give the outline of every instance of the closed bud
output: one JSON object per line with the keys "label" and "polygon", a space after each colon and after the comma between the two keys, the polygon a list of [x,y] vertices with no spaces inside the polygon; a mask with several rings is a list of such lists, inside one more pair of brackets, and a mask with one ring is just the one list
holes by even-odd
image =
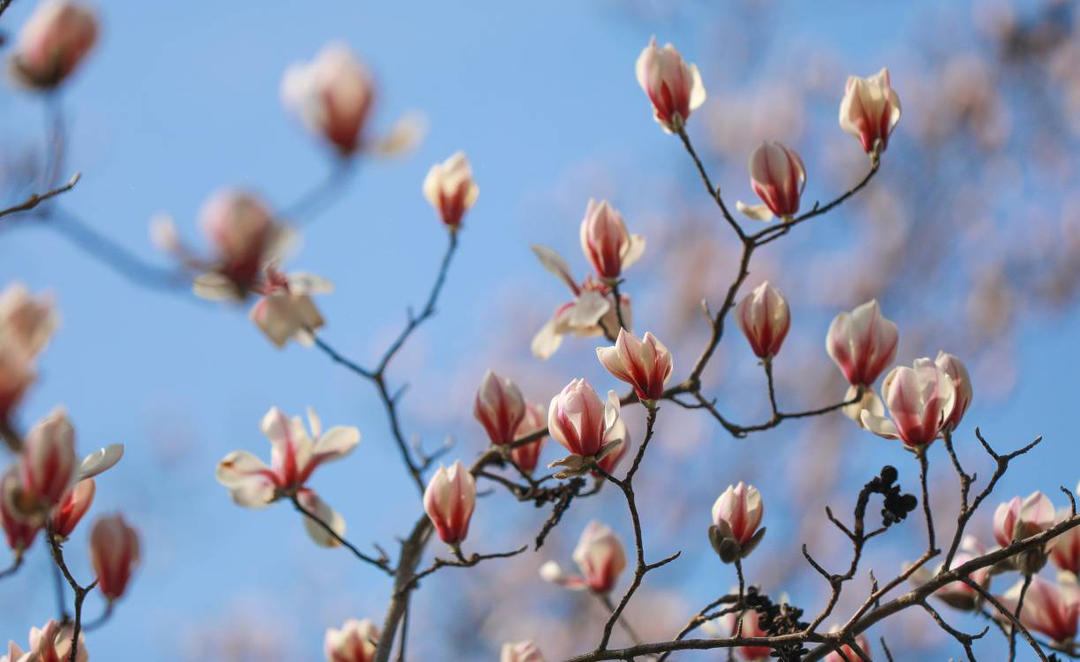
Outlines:
{"label": "closed bud", "polygon": [[673,362],[671,354],[667,347],[648,331],[641,340],[625,329],[620,329],[615,346],[596,348],[597,355],[602,365],[615,377],[631,385],[639,399],[646,401],[654,401],[660,399],[673,370]]}
{"label": "closed bud", "polygon": [[597,202],[591,199],[587,203],[586,213],[580,227],[580,237],[582,249],[585,256],[595,269],[597,276],[608,281],[616,280],[623,271],[639,259],[644,252],[645,241],[642,236],[629,234],[621,214],[606,201]]}
{"label": "closed bud", "polygon": [[379,639],[379,631],[372,621],[368,619],[359,620],[351,619],[345,622],[341,629],[328,628],[325,634],[324,643],[324,650],[327,662],[371,662],[374,658]]}
{"label": "closed bud", "polygon": [[21,400],[23,396],[36,377],[31,357],[17,344],[8,342],[0,342],[0,421],[8,421]]}
{"label": "closed bud", "polygon": [[748,165],[752,189],[762,201],[763,205],[745,205],[739,201],[737,208],[752,219],[767,221],[774,215],[788,222],[799,212],[800,198],[806,183],[806,172],[802,160],[795,151],[780,142],[762,142],[751,154]]}
{"label": "closed bud", "polygon": [[722,561],[730,563],[749,555],[761,540],[765,532],[765,528],[759,528],[763,515],[763,504],[760,494],[756,488],[739,481],[737,485],[729,486],[712,506],[712,525],[709,531],[710,542]]}
{"label": "closed bud", "polygon": [[607,442],[607,434],[616,424],[619,419],[620,405],[617,397],[613,391],[609,393],[606,404],[586,380],[580,378],[572,381],[558,394],[551,401],[548,412],[548,425],[550,434],[572,454],[584,457],[593,457],[598,455]]}
{"label": "closed bud", "polygon": [[471,168],[464,152],[458,151],[443,162],[433,165],[424,180],[422,189],[424,196],[438,213],[443,223],[452,230],[460,229],[465,212],[474,205],[480,191],[473,178]]}
{"label": "closed bud", "polygon": [[891,132],[899,121],[901,116],[901,105],[897,94],[891,89],[888,70],[883,68],[875,75],[865,78],[850,76],[847,81],[844,96],[839,109],[839,122],[842,129],[859,140],[865,152],[876,156],[886,149]]}
{"label": "closed bud", "polygon": [[[543,445],[547,437],[542,436],[535,440],[511,449],[511,459],[521,470],[531,474],[536,468]],[[542,406],[527,402],[525,414],[515,433],[515,438],[522,438],[545,429],[546,425],[545,413]]]}
{"label": "closed bud", "polygon": [[281,84],[282,103],[290,110],[298,114],[308,130],[324,139],[343,157],[350,156],[363,146],[365,128],[375,97],[375,87],[368,69],[343,44],[332,44],[325,47],[312,62],[292,64],[286,71]]}
{"label": "closed bud", "polygon": [[[1053,503],[1040,491],[1036,491],[1025,498],[1015,497],[1008,502],[999,505],[994,514],[993,521],[993,531],[996,542],[1003,547],[1041,533],[1055,525],[1056,515]],[[1024,551],[1011,559],[1011,563],[1024,574],[1031,574],[1038,572],[1045,564],[1047,559],[1045,545]]]}
{"label": "closed bud", "polygon": [[829,328],[826,343],[827,352],[844,374],[850,384],[854,386],[870,386],[892,362],[896,355],[898,340],[898,331],[895,323],[883,317],[876,299],[856,307],[851,313],[843,312],[835,317]]}
{"label": "closed bud", "polygon": [[9,343],[17,347],[30,357],[38,354],[45,346],[51,337],[58,323],[53,304],[48,296],[33,297],[22,284],[14,284],[7,287],[0,295],[0,342]]}
{"label": "closed bud", "polygon": [[500,658],[500,662],[545,662],[544,658],[536,644],[531,641],[520,641],[522,642],[504,643],[501,650]]}
{"label": "closed bud", "polygon": [[427,485],[424,496],[424,507],[428,516],[442,540],[450,545],[457,545],[466,538],[476,499],[476,488],[474,478],[459,460],[448,469],[441,465]]}
{"label": "closed bud", "polygon": [[953,430],[959,425],[973,398],[973,390],[971,381],[965,364],[954,355],[939,351],[935,361],[936,365],[951,379],[955,390],[955,400],[952,411],[943,427]]}
{"label": "closed bud", "polygon": [[956,397],[955,387],[950,377],[929,358],[920,358],[915,361],[912,367],[898,366],[887,375],[882,386],[883,402],[891,417],[891,421],[869,410],[864,410],[860,413],[862,424],[868,430],[887,439],[901,439],[907,449],[919,452],[940,436],[953,410]]}
{"label": "closed bud", "polygon": [[133,571],[140,558],[140,547],[137,532],[126,523],[120,514],[101,517],[95,522],[90,535],[90,556],[101,594],[109,601],[115,601],[125,593]]}
{"label": "closed bud", "polygon": [[624,547],[617,535],[608,527],[594,520],[586,526],[573,553],[573,558],[582,573],[586,586],[596,593],[605,594],[611,591],[627,563]]}
{"label": "closed bud", "polygon": [[[1050,548],[1050,557],[1055,566],[1060,570],[1072,573],[1075,576],[1080,576],[1080,531],[1077,527],[1073,527],[1052,540]],[[1071,517],[1071,508],[1062,508],[1057,511],[1057,522],[1059,523]]]}
{"label": "closed bud", "polygon": [[[264,267],[275,255],[283,233],[281,226],[275,221],[271,211],[261,200],[250,194],[234,191],[220,191],[209,198],[200,212],[200,221],[204,231],[216,250],[216,261],[213,267],[215,281],[223,279],[232,290],[231,294],[236,298],[243,298],[253,290]],[[196,279],[196,294],[208,298],[219,298],[216,294],[202,287],[202,280]]]}
{"label": "closed bud", "polygon": [[95,493],[96,487],[93,479],[86,479],[77,483],[74,487],[70,489],[60,503],[53,510],[51,517],[51,529],[53,534],[62,540],[68,538],[91,506]]}
{"label": "closed bud", "polygon": [[526,410],[525,402],[520,390],[514,382],[499,376],[489,370],[485,375],[477,392],[474,404],[474,416],[484,427],[492,443],[498,445],[506,444],[514,440],[519,426],[525,416]]}
{"label": "closed bud", "polygon": [[657,45],[654,37],[640,54],[636,64],[637,81],[652,103],[655,118],[665,132],[676,133],[682,130],[691,113],[704,103],[706,94],[697,65],[687,65],[675,47],[670,43],[661,48]]}
{"label": "closed bud", "polygon": [[735,311],[735,317],[738,324],[756,356],[764,360],[769,360],[778,353],[790,327],[791,316],[787,303],[780,291],[765,281],[739,302]]}
{"label": "closed bud", "polygon": [[31,546],[42,526],[40,520],[26,517],[24,513],[19,512],[17,505],[20,491],[19,480],[15,466],[11,466],[0,478],[0,526],[2,526],[6,542],[16,559],[21,559],[23,552]]}
{"label": "closed bud", "polygon": [[93,12],[81,4],[67,0],[49,0],[40,4],[20,32],[11,59],[11,69],[17,81],[28,87],[44,90],[52,89],[65,80],[76,68],[95,44],[98,34],[98,22]]}
{"label": "closed bud", "polygon": [[45,506],[52,506],[59,503],[73,481],[77,463],[74,444],[74,430],[63,410],[57,409],[35,425],[27,435],[20,464],[21,472],[21,485],[25,502]]}

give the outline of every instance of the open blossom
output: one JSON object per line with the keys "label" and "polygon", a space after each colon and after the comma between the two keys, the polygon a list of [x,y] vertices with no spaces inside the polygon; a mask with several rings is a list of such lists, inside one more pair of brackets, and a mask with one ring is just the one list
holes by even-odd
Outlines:
{"label": "open blossom", "polygon": [[704,103],[706,94],[697,65],[687,65],[675,47],[669,43],[660,49],[654,37],[640,54],[636,64],[637,81],[652,103],[655,118],[665,132],[674,133],[682,130],[691,113]]}
{"label": "open blossom", "polygon": [[608,443],[607,435],[615,426],[619,419],[620,403],[614,391],[610,391],[606,402],[602,400],[590,384],[583,377],[572,381],[558,394],[552,398],[548,411],[548,426],[550,434],[572,454],[585,457],[597,456]]}
{"label": "open blossom", "polygon": [[672,356],[667,347],[648,331],[641,340],[625,329],[620,329],[615,345],[611,347],[599,347],[596,351],[601,364],[615,377],[633,386],[637,395],[641,400],[654,401],[662,397],[666,385],[670,378],[673,368]]}
{"label": "open blossom", "polygon": [[[29,636],[29,650],[25,652],[14,642],[10,642],[7,655],[0,656],[0,662],[67,662],[72,659],[71,654],[72,638],[73,633],[70,625],[63,625],[51,619],[42,629],[32,627]],[[77,643],[74,660],[78,662],[88,662],[89,656],[85,646],[85,635],[80,631]]]}
{"label": "open blossom", "polygon": [[[534,441],[516,447],[511,450],[511,459],[521,470],[530,473],[536,468],[543,445],[547,438],[545,434]],[[546,412],[542,406],[532,403],[526,403],[525,414],[515,432],[515,438],[521,438],[535,433],[546,428]]]}
{"label": "open blossom", "polygon": [[791,220],[799,210],[800,198],[806,183],[806,171],[800,156],[792,149],[781,143],[773,141],[761,143],[751,154],[748,165],[752,188],[762,201],[762,205],[747,205],[741,202],[737,202],[737,208],[749,217],[758,220],[769,221],[774,215],[786,221]]}
{"label": "open blossom", "polygon": [[[1055,566],[1060,570],[1072,573],[1075,576],[1080,576],[1080,528],[1076,527],[1070,529],[1053,539],[1050,550],[1050,557]],[[1063,508],[1058,510],[1056,523],[1059,523],[1071,517],[1071,508]]]}
{"label": "open blossom", "polygon": [[6,287],[0,295],[0,342],[14,345],[30,356],[38,354],[45,347],[58,325],[58,320],[51,297],[44,295],[33,297],[23,284],[16,283]]}
{"label": "open blossom", "polygon": [[735,319],[757,357],[764,359],[770,359],[778,353],[789,330],[791,319],[788,304],[780,291],[765,281],[739,302],[735,310]]}
{"label": "open blossom", "polygon": [[620,539],[609,527],[595,520],[589,522],[583,532],[573,553],[573,559],[583,575],[565,575],[557,563],[553,561],[546,562],[539,571],[543,579],[577,590],[588,589],[599,594],[609,593],[614,587],[620,575],[627,565],[625,550]]}
{"label": "open blossom", "polygon": [[121,597],[125,592],[133,571],[140,558],[140,547],[137,532],[127,524],[120,514],[102,517],[96,520],[91,530],[90,539],[90,557],[97,579],[97,588],[105,598],[111,602]]}
{"label": "open blossom", "polygon": [[605,330],[611,333],[620,328],[619,313],[627,329],[632,327],[631,299],[626,293],[621,294],[619,307],[616,311],[612,288],[589,275],[580,285],[575,281],[564,259],[547,246],[533,245],[532,250],[546,269],[558,277],[572,291],[573,300],[559,306],[552,317],[535,335],[531,344],[531,352],[538,358],[545,359],[552,355],[561,344],[563,336],[569,334],[581,337],[605,335]]}
{"label": "open blossom", "polygon": [[452,230],[460,228],[465,212],[474,205],[479,193],[479,189],[473,178],[471,168],[464,152],[458,151],[444,161],[433,165],[423,181],[423,195],[439,214],[443,223]]}
{"label": "open blossom", "polygon": [[374,658],[379,638],[379,631],[373,622],[368,619],[359,620],[355,619],[348,619],[343,625],[341,629],[328,628],[325,634],[324,643],[324,651],[327,662],[371,662]]}
{"label": "open blossom", "polygon": [[[1080,587],[1067,578],[1056,585],[1038,576],[1032,576],[1030,585],[1026,591],[1020,613],[1020,622],[1030,630],[1046,635],[1055,643],[1069,645],[1076,639],[1080,614]],[[1025,581],[1021,579],[999,598],[1003,605],[1011,611],[1016,609]]]}
{"label": "open blossom", "polygon": [[544,658],[539,649],[533,641],[521,641],[504,643],[501,649],[500,658],[500,662],[545,662]]}
{"label": "open blossom", "polygon": [[262,295],[250,310],[250,318],[276,347],[283,348],[289,339],[294,339],[302,345],[309,346],[314,342],[314,331],[322,328],[325,322],[310,296],[332,292],[333,286],[329,281],[310,273],[296,272],[286,275],[271,267],[267,267],[265,282],[261,289]]}
{"label": "open blossom", "polygon": [[929,358],[920,358],[914,362],[913,367],[899,366],[890,371],[882,385],[883,401],[891,416],[891,421],[870,410],[864,410],[861,414],[862,423],[865,428],[882,437],[892,439],[900,439],[908,449],[919,451],[940,436],[953,410],[956,394],[952,379]]}
{"label": "open blossom", "polygon": [[897,94],[891,89],[888,70],[884,68],[874,75],[866,78],[851,76],[847,80],[844,96],[839,109],[839,122],[842,129],[858,139],[867,153],[880,153],[886,149],[891,132],[901,118],[901,105]]}
{"label": "open blossom", "polygon": [[761,540],[765,532],[765,528],[759,528],[763,515],[763,502],[757,489],[740,481],[737,485],[729,486],[712,506],[712,525],[709,531],[709,538],[716,552],[726,564],[749,555]]}
{"label": "open blossom", "polygon": [[457,545],[467,537],[470,521],[475,507],[476,497],[475,479],[459,460],[448,469],[442,465],[431,478],[424,493],[424,508],[441,539],[448,544]]}
{"label": "open blossom", "polygon": [[580,237],[583,253],[594,268],[598,277],[610,281],[618,278],[623,271],[637,261],[645,250],[645,239],[639,235],[631,235],[628,231],[621,215],[606,201],[597,202],[590,198],[580,229]]}
{"label": "open blossom", "polygon": [[94,46],[98,35],[98,20],[92,11],[84,5],[68,0],[48,0],[41,3],[21,30],[11,60],[11,69],[17,81],[29,87],[46,90],[56,87],[70,75]]}
{"label": "open blossom", "polygon": [[223,189],[211,196],[203,206],[200,215],[200,222],[204,232],[215,248],[216,256],[209,272],[200,275],[195,281],[195,294],[208,299],[243,299],[254,289],[265,266],[279,256],[288,232],[275,220],[271,209],[253,194]]}
{"label": "open blossom", "polygon": [[86,479],[79,482],[70,489],[58,505],[54,507],[51,516],[51,529],[53,534],[62,540],[68,538],[91,506],[96,490],[94,479]]}
{"label": "open blossom", "polygon": [[474,416],[484,427],[492,443],[498,445],[507,444],[516,438],[518,428],[526,413],[526,405],[520,390],[514,382],[499,376],[489,370],[484,376],[476,394],[474,405]]}
{"label": "open blossom", "polygon": [[[962,581],[958,580],[943,585],[933,593],[934,597],[954,608],[965,611],[975,611],[982,605],[982,598],[978,591]],[[987,550],[974,536],[968,535],[963,537],[951,565],[952,569],[985,554]],[[968,577],[980,587],[987,589],[991,578],[992,567],[983,567],[972,572]],[[933,573],[921,567],[911,575],[912,582],[920,585],[930,580],[943,569],[943,564],[939,564]]]}
{"label": "open blossom", "polygon": [[971,381],[965,364],[954,355],[939,351],[935,361],[936,365],[950,377],[955,389],[955,400],[952,412],[944,424],[948,429],[953,430],[959,425],[973,398],[973,390]]}

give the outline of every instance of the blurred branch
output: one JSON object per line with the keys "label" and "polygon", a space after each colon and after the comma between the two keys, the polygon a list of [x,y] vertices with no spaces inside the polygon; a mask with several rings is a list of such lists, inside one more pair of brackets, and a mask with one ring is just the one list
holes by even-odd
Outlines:
{"label": "blurred branch", "polygon": [[33,209],[43,202],[69,191],[74,188],[81,178],[81,173],[76,172],[66,184],[53,189],[41,194],[33,194],[23,202],[14,206],[0,210],[0,217],[6,216],[20,212],[27,211]]}
{"label": "blurred branch", "polygon": [[[74,577],[65,562],[61,546],[52,530],[51,524],[46,524],[46,539],[51,551],[54,564],[61,572],[74,593],[74,615],[71,622],[72,628],[72,635],[69,662],[77,662],[79,649],[78,645],[82,627],[82,609],[86,596],[97,586],[97,579],[85,586],[80,585]],[[66,614],[63,620],[67,620]]]}

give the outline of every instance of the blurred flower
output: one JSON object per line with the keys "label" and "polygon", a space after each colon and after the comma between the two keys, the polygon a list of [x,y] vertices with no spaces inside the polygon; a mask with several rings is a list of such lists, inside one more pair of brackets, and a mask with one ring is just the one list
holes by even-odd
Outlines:
{"label": "blurred flower", "polygon": [[723,562],[730,563],[747,556],[753,551],[764,536],[765,528],[759,528],[763,514],[763,502],[757,489],[740,481],[737,485],[729,486],[712,506],[712,525],[709,530],[709,538],[713,547]]}
{"label": "blurred flower", "polygon": [[44,90],[52,89],[65,80],[75,69],[96,43],[98,32],[98,20],[92,11],[82,4],[65,0],[49,0],[41,3],[20,31],[11,59],[11,71],[18,82],[29,87]]}
{"label": "blurred flower", "polygon": [[557,563],[553,561],[546,562],[540,569],[541,577],[546,581],[557,583],[571,589],[578,590],[588,589],[599,594],[607,594],[613,589],[620,573],[625,569],[627,562],[624,548],[618,536],[607,526],[593,519],[585,528],[573,553],[573,558],[583,576],[565,575]]}
{"label": "blurred flower", "polygon": [[[531,473],[536,469],[543,444],[547,438],[546,434],[531,442],[516,447],[511,450],[511,459],[521,470],[527,473]],[[546,429],[546,420],[545,411],[542,406],[532,403],[526,403],[525,414],[517,428],[514,434],[514,438],[522,438],[540,431]]]}
{"label": "blurred flower", "polygon": [[427,514],[442,540],[449,545],[456,546],[466,538],[476,499],[475,479],[459,460],[448,469],[442,465],[431,478],[424,493],[424,507]]}
{"label": "blurred flower", "polygon": [[80,632],[74,658],[71,654],[71,648],[73,640],[73,633],[70,625],[63,625],[50,619],[41,630],[32,626],[29,636],[29,651],[24,653],[14,642],[10,642],[8,655],[0,656],[0,662],[67,662],[73,658],[76,662],[88,662],[89,656],[86,650],[84,634]]}
{"label": "blurred flower", "polygon": [[[962,581],[958,580],[946,584],[934,591],[933,595],[951,607],[965,611],[978,611],[983,601],[978,591]],[[951,565],[953,569],[985,554],[987,550],[974,536],[968,535],[963,538]],[[989,587],[992,569],[987,566],[969,573],[968,578],[984,589]],[[933,573],[921,567],[911,575],[911,581],[918,585],[924,584],[943,570],[944,564],[939,564]]]}
{"label": "blurred flower", "polygon": [[756,356],[765,360],[769,360],[778,353],[790,327],[791,318],[788,304],[780,291],[765,281],[739,302],[735,310],[735,318]]}
{"label": "blurred flower", "polygon": [[[741,636],[757,638],[770,636],[760,627],[760,616],[756,610],[750,609],[742,611],[737,617],[735,613],[726,614],[723,618],[723,623],[727,632],[733,635],[737,631],[741,631]],[[768,662],[772,660],[772,648],[765,646],[742,646],[735,649],[741,659],[747,662]]]}
{"label": "blurred flower", "polygon": [[62,540],[67,539],[91,506],[95,494],[96,486],[92,477],[79,482],[70,488],[62,500],[53,510],[51,517],[51,530],[54,536]]}
{"label": "blurred flower", "polygon": [[[1073,527],[1053,539],[1050,544],[1050,559],[1059,570],[1069,572],[1076,576],[1080,576],[1080,528]],[[1058,510],[1055,524],[1062,522],[1071,517],[1071,509],[1066,507]]]}
{"label": "blurred flower", "polygon": [[955,400],[952,411],[942,427],[953,431],[958,427],[973,398],[973,390],[971,381],[965,364],[954,355],[939,351],[935,361],[937,367],[945,373],[951,380],[955,389]]}
{"label": "blurred flower", "polygon": [[340,629],[328,628],[325,634],[324,643],[324,650],[327,662],[371,662],[374,658],[379,638],[379,631],[372,621],[368,619],[358,620],[349,618]]}
{"label": "blurred flower", "polygon": [[14,283],[5,288],[0,295],[0,343],[13,345],[32,357],[41,352],[53,334],[58,324],[58,318],[51,297],[44,295],[37,297],[30,295],[26,287],[19,283]]}
{"label": "blurred flower", "polygon": [[22,398],[26,390],[33,382],[36,377],[35,371],[31,357],[20,348],[11,343],[0,341],[0,421],[7,421]]}
{"label": "blurred flower", "polygon": [[137,532],[126,523],[120,514],[98,518],[95,522],[90,533],[90,557],[97,579],[97,588],[108,601],[115,601],[124,594],[134,569],[140,558],[140,548]]}
{"label": "blurred flower", "polygon": [[798,212],[801,197],[806,181],[806,171],[800,156],[792,149],[776,141],[761,143],[751,155],[748,166],[752,188],[764,204],[760,205],[747,205],[739,201],[736,208],[752,219],[766,221],[770,220],[774,215],[789,222]]}
{"label": "blurred flower", "polygon": [[657,47],[655,37],[648,46],[644,48],[636,62],[636,74],[638,82],[652,103],[655,118],[665,132],[674,133],[681,130],[692,112],[704,103],[706,94],[697,65],[687,65],[673,45],[669,43],[662,48]]}
{"label": "blurred flower", "polygon": [[498,445],[508,444],[516,438],[518,428],[527,413],[524,399],[518,386],[509,379],[505,379],[488,370],[484,376],[476,394],[473,415],[484,427],[492,443]]}
{"label": "blurred flower", "polygon": [[465,212],[474,205],[479,193],[479,189],[473,178],[471,168],[464,152],[458,151],[444,161],[431,167],[423,182],[423,195],[439,214],[443,223],[453,231],[460,229]]}
{"label": "blurred flower", "polygon": [[[871,648],[865,635],[859,634],[855,636],[856,644],[863,655],[858,654],[850,645],[841,646],[838,650],[834,650],[824,657],[824,662],[853,662],[857,660],[869,659]],[[831,634],[840,630],[840,626],[834,626],[830,630]]]}
{"label": "blurred flower", "polygon": [[7,543],[17,561],[21,560],[24,551],[31,546],[38,533],[43,528],[43,523],[25,517],[14,510],[12,505],[17,494],[19,482],[17,470],[17,465],[12,465],[0,478],[0,525],[3,529]]}
{"label": "blurred flower", "polygon": [[839,113],[839,120],[841,128],[858,139],[866,152],[877,155],[886,149],[890,133],[899,121],[901,114],[900,100],[890,86],[888,69],[883,68],[878,74],[865,78],[849,75]]}
{"label": "blurred flower", "polygon": [[[1039,534],[1055,525],[1056,515],[1052,502],[1040,491],[1036,491],[1025,498],[1015,497],[1008,502],[999,505],[993,516],[993,535],[1000,546],[1007,547],[1013,543]],[[1027,550],[1010,559],[1011,564],[1022,572],[1029,574],[1036,572],[1044,566],[1047,559],[1045,550],[1048,545]],[[1048,544],[1053,545],[1053,540]]]}
{"label": "blurred flower", "polygon": [[592,264],[598,277],[605,281],[612,281],[618,278],[623,271],[637,261],[645,250],[645,240],[642,236],[629,234],[622,217],[606,200],[600,202],[590,199],[580,229],[581,246],[586,259]]}
{"label": "blurred flower", "polygon": [[263,294],[250,311],[250,318],[276,347],[283,348],[290,338],[307,347],[314,343],[314,332],[324,326],[324,319],[312,301],[311,295],[329,293],[334,289],[329,281],[310,273],[296,272],[285,275],[269,265],[266,269],[265,282],[258,290]]}
{"label": "blurred flower", "polygon": [[632,333],[621,327],[615,345],[610,347],[600,347],[596,349],[597,356],[603,366],[615,377],[633,386],[638,398],[644,401],[654,401],[660,399],[673,370],[673,363],[671,354],[667,347],[648,331],[640,340]]}
{"label": "blurred flower", "polygon": [[500,658],[500,662],[545,662],[544,658],[536,644],[531,641],[521,641],[512,643],[504,643],[501,650]]}
{"label": "blurred flower", "polygon": [[[1080,590],[1072,580],[1065,580],[1055,585],[1038,576],[1032,576],[1030,585],[1026,591],[1020,613],[1020,622],[1029,629],[1045,635],[1057,644],[1070,645],[1076,638],[1080,613]],[[1021,579],[1004,594],[998,598],[1007,609],[1014,611],[1019,601],[1025,579]]]}
{"label": "blurred flower", "polygon": [[906,448],[918,452],[940,436],[952,413],[956,397],[955,389],[951,378],[929,358],[919,358],[914,362],[913,367],[899,366],[890,371],[883,382],[882,389],[884,404],[892,417],[891,421],[869,410],[864,410],[861,414],[862,423],[867,430],[885,438],[902,440]]}

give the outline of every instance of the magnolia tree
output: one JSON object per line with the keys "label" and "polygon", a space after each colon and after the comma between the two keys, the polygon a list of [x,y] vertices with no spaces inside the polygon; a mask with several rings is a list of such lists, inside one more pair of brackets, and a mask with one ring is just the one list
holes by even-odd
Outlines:
{"label": "magnolia tree", "polygon": [[[701,302],[705,345],[678,357],[633,314],[634,265],[647,249],[646,237],[631,232],[619,211],[606,201],[589,200],[580,227],[580,247],[591,272],[579,279],[566,259],[545,245],[531,247],[539,261],[571,294],[532,338],[531,353],[540,361],[554,354],[568,336],[594,343],[597,363],[610,375],[599,389],[579,375],[565,374],[565,387],[534,402],[494,365],[477,386],[473,414],[488,446],[426,453],[409,443],[390,364],[417,329],[433,316],[479,190],[463,151],[432,166],[420,188],[445,230],[448,245],[427,299],[373,365],[352,361],[322,338],[324,319],[313,297],[333,290],[326,278],[281,268],[297,230],[286,214],[249,192],[225,188],[206,201],[200,216],[210,253],[191,248],[170,218],[154,219],[150,233],[176,268],[134,279],[145,286],[191,289],[196,297],[247,305],[252,325],[278,348],[295,341],[323,354],[375,388],[415,498],[416,518],[394,544],[362,546],[347,538],[345,520],[317,493],[317,469],[351,454],[362,438],[357,426],[324,424],[312,409],[302,417],[271,406],[259,424],[270,444],[269,462],[248,447],[232,451],[217,464],[216,477],[239,507],[291,507],[316,546],[340,549],[385,575],[386,611],[327,625],[323,646],[328,662],[405,660],[410,605],[435,573],[487,564],[535,563],[517,557],[531,548],[547,556],[535,579],[594,596],[608,616],[572,661],[664,659],[692,650],[724,650],[742,660],[838,660],[907,659],[904,645],[876,636],[880,623],[905,611],[920,611],[974,660],[974,641],[995,636],[1011,660],[1025,646],[1041,660],[1080,656],[1075,642],[1080,614],[1080,522],[1072,490],[1051,485],[1024,497],[994,492],[1011,463],[1036,450],[1039,440],[1011,450],[996,448],[964,419],[975,390],[961,355],[945,352],[896,366],[899,330],[875,299],[838,313],[819,342],[849,386],[810,409],[791,409],[779,401],[774,373],[792,325],[791,303],[775,285],[750,280],[753,256],[791,233],[811,233],[821,217],[865,189],[884,165],[902,105],[886,70],[838,84],[839,126],[866,156],[866,169],[855,185],[826,202],[802,200],[808,170],[798,152],[777,141],[765,141],[748,155],[749,182],[760,202],[729,204],[696,151],[687,124],[707,99],[701,75],[673,46],[651,42],[636,59],[636,78],[645,96],[641,106],[690,158],[738,259],[735,277],[725,288]],[[78,460],[74,426],[62,406],[24,430],[20,424],[19,401],[35,382],[35,361],[56,330],[58,315],[51,300],[13,282],[0,297],[0,432],[12,458],[0,481],[0,516],[15,574],[35,542],[49,550],[64,599],[57,614],[8,646],[5,662],[86,661],[95,629],[105,624],[138,568],[139,533],[118,513],[79,528],[95,497],[95,478],[121,461],[124,447],[110,444]],[[862,434],[895,440],[896,462],[848,490],[855,495],[850,513],[823,504],[829,533],[850,549],[842,566],[818,560],[805,545],[782,546],[822,588],[813,604],[797,605],[783,593],[767,593],[743,565],[767,535],[769,495],[743,480],[720,490],[696,537],[647,541],[650,522],[639,513],[639,500],[650,498],[634,480],[650,471],[649,448],[664,443],[656,421],[672,410],[689,410],[736,439],[782,426],[795,419],[834,416]],[[344,45],[334,44],[283,74],[282,102],[343,162],[410,150],[423,132],[419,119],[408,116],[381,134],[370,126],[377,91],[366,67]],[[17,83],[53,98],[93,49],[98,29],[95,14],[75,1],[48,0],[23,25],[8,60]],[[684,626],[665,637],[641,637],[627,610],[652,572],[693,555],[729,572],[732,588],[686,616]],[[710,393],[704,377],[722,341],[759,359],[769,414],[760,422],[742,423]],[[480,496],[494,491],[550,512],[537,531],[515,549],[486,549],[469,538],[471,519],[488,517]],[[588,497],[613,491],[625,502],[624,522],[588,522],[572,555],[575,571],[543,546],[569,509],[588,509]],[[925,551],[897,571],[868,568],[866,552],[900,527],[925,539]],[[42,191],[0,215],[57,213],[52,200],[77,185],[77,174],[61,186],[62,140]],[[955,476],[958,507],[934,507],[928,480],[931,463],[946,465]],[[541,662],[550,644],[539,637],[502,645],[502,662]],[[64,560],[71,547],[86,539],[94,576],[76,577]],[[982,446],[991,470],[978,477],[961,463],[958,445]],[[99,249],[104,239],[92,233],[91,253],[107,262],[140,265],[140,257]],[[955,623],[954,610],[984,616],[988,625],[970,633]],[[856,576],[870,572],[872,589],[844,611]],[[106,612],[86,617],[83,602],[95,590],[105,599]],[[993,540],[979,540],[967,529],[976,518],[992,524]],[[550,437],[564,456],[542,467],[541,452]],[[633,434],[625,413],[636,408],[644,413],[644,431]],[[730,338],[733,323],[747,343]]]}

